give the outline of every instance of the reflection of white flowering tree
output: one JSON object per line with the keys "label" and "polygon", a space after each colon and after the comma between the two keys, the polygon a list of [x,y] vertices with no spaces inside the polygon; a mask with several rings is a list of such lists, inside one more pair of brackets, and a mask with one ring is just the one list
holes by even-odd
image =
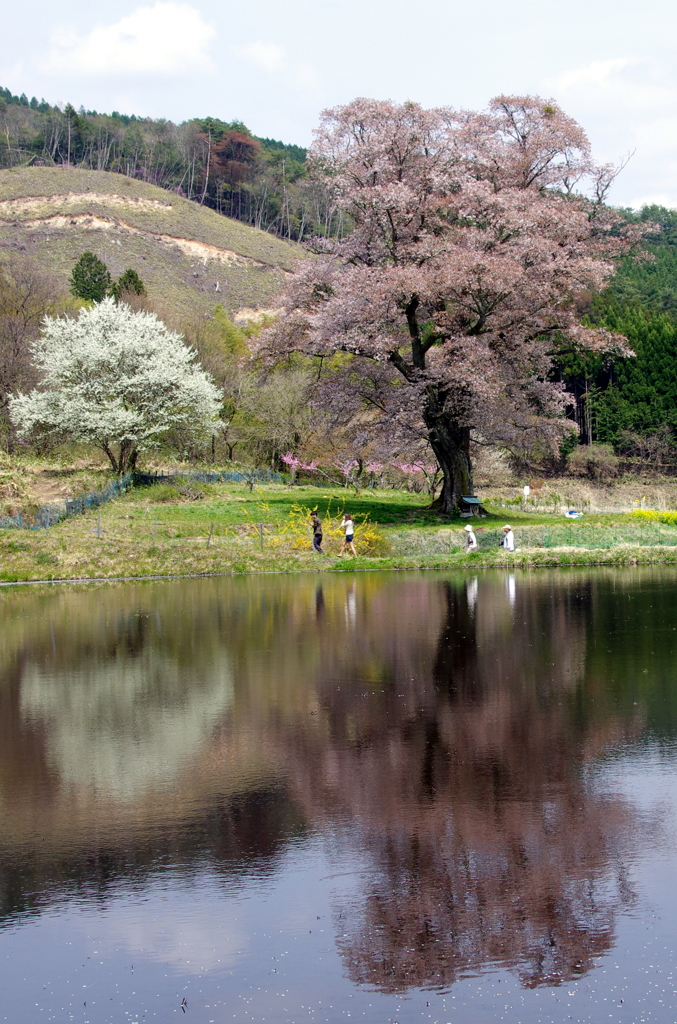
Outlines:
{"label": "reflection of white flowering tree", "polygon": [[145,793],[176,785],[187,765],[200,755],[219,722],[226,717],[233,700],[232,669],[226,652],[218,652],[212,664],[190,672],[148,641],[134,657],[122,649],[110,662],[95,661],[69,665],[67,671],[57,671],[48,679],[31,664],[22,675],[22,713],[44,723],[49,762],[58,767],[60,782],[81,794],[88,785],[116,801],[128,802]]}
{"label": "reflection of white flowering tree", "polygon": [[41,373],[43,389],[11,398],[11,416],[21,433],[50,433],[99,446],[107,455],[115,472],[121,474],[135,467],[139,452],[157,445],[173,429],[196,438],[219,430],[220,395],[211,378],[195,363],[196,355],[177,334],[171,333],[154,314],[135,311],[108,298],[95,307],[81,311],[78,319],[46,319],[42,334],[33,347],[35,361]]}

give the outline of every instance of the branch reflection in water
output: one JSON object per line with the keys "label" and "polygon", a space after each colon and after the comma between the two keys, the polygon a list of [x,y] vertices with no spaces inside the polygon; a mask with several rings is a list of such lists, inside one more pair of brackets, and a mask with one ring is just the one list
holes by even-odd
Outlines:
{"label": "branch reflection in water", "polygon": [[[605,675],[590,669],[590,640],[600,625],[599,595],[614,590],[612,574],[384,576],[222,580],[2,595],[0,718],[0,880],[5,920],[51,903],[55,890],[105,892],[130,880],[140,886],[167,862],[195,871],[206,860],[227,879],[254,870],[273,871],[287,844],[308,832],[326,833],[337,847],[356,849],[367,868],[354,898],[334,901],[337,942],[349,978],[387,992],[403,992],[411,987],[446,987],[463,976],[497,963],[516,971],[525,986],[554,985],[584,972],[613,944],[615,915],[633,902],[625,871],[637,834],[636,814],[628,803],[597,788],[588,769],[602,753],[642,733],[641,707],[619,707],[606,689]],[[650,576],[627,576],[631,588]]]}
{"label": "branch reflection in water", "polygon": [[[463,587],[451,581],[439,586],[445,612],[429,670],[402,679],[402,660],[393,661],[389,675],[398,693],[408,693],[407,710],[391,687],[391,704],[361,715],[350,742],[325,743],[316,752],[315,779],[327,758],[336,760],[348,811],[360,824],[362,840],[377,871],[367,877],[361,897],[350,907],[337,907],[339,942],[351,978],[387,991],[403,991],[412,986],[448,986],[462,975],[495,963],[516,967],[524,985],[557,984],[585,971],[613,942],[614,911],[628,902],[622,859],[633,836],[633,814],[624,802],[597,794],[585,776],[585,760],[605,746],[640,730],[640,720],[575,718],[571,708],[583,679],[590,594],[578,585],[576,595],[554,588],[550,594],[528,586],[516,595],[514,621],[497,588],[470,581]],[[307,786],[306,814],[321,813],[313,787]],[[333,722],[354,718],[353,710],[334,708]]]}

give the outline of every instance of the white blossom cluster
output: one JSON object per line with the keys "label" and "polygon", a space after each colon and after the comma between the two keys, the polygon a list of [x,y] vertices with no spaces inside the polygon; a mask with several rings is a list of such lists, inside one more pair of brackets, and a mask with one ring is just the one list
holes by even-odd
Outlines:
{"label": "white blossom cluster", "polygon": [[219,411],[223,397],[207,373],[196,364],[196,353],[185,345],[180,335],[170,332],[153,313],[136,312],[110,298],[91,308],[82,310],[77,319],[46,318],[42,332],[33,347],[34,360],[42,375],[41,389],[11,397],[10,415],[22,435],[38,430],[65,436],[79,442],[93,443],[104,450],[119,473],[135,461],[135,455],[157,445],[170,430],[177,429],[195,439],[220,430]]}

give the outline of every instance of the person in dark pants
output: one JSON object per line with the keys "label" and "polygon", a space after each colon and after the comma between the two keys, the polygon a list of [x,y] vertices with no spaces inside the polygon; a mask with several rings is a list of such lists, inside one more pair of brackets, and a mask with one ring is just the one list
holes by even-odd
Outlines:
{"label": "person in dark pants", "polygon": [[313,533],[312,544],[314,550],[320,554],[324,554],[322,547],[323,534],[321,521],[318,516],[316,511],[311,512],[311,525]]}

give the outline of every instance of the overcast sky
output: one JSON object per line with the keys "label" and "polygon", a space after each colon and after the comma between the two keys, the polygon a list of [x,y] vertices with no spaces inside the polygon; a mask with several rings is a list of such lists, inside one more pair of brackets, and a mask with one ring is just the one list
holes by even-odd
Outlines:
{"label": "overcast sky", "polygon": [[612,203],[636,206],[653,201],[677,208],[677,5],[663,0],[571,0],[566,4],[547,4],[540,0],[333,0],[203,0],[143,2],[120,0],[114,5],[97,0],[33,0],[6,8],[0,40],[0,84],[16,92],[105,112],[116,111],[180,120],[206,115],[244,121],[255,134],[307,145],[321,109],[361,96],[481,109],[493,95],[530,93],[554,98],[588,130],[597,159],[617,162],[634,153],[613,189]]}

